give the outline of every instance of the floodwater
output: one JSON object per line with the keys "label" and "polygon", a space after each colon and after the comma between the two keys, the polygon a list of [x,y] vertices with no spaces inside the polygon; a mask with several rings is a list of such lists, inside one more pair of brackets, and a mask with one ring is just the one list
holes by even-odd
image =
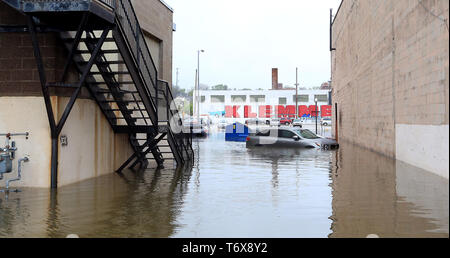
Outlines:
{"label": "floodwater", "polygon": [[293,237],[297,238],[310,237],[365,237],[371,233],[384,237],[449,237],[449,181],[435,175],[349,144],[341,143],[341,150],[335,151],[264,149],[247,150],[244,143],[224,142],[224,133],[210,135],[209,139],[200,139],[194,142],[196,157],[193,167],[179,170],[148,170],[136,173],[129,171],[121,175],[114,174],[60,188],[57,192],[39,189],[24,189],[19,193],[0,194],[0,237],[64,237],[70,234],[77,234],[81,237],[130,237],[163,238],[167,237],[208,238],[222,237],[227,238],[253,237],[264,238]]}

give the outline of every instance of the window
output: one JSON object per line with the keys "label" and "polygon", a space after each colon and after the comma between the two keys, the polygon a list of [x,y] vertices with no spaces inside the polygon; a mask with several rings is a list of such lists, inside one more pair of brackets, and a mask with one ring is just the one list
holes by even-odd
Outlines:
{"label": "window", "polygon": [[278,133],[278,137],[281,138],[287,138],[291,139],[295,136],[297,135],[292,132],[285,130],[279,130]]}
{"label": "window", "polygon": [[328,95],[315,95],[315,99],[319,100],[317,101],[320,102],[328,102]]}
{"label": "window", "polygon": [[247,98],[247,96],[245,95],[232,95],[231,98],[232,102],[235,103],[245,103]]}
{"label": "window", "polygon": [[250,98],[250,102],[255,103],[264,103],[265,101],[266,96],[264,95],[251,95]]}
{"label": "window", "polygon": [[205,96],[201,96],[201,98],[200,102],[203,103],[206,101],[206,97]]}
{"label": "window", "polygon": [[319,137],[315,134],[312,132],[308,130],[300,130],[299,132],[302,137],[306,139],[319,139]]}
{"label": "window", "polygon": [[282,105],[286,105],[287,103],[287,98],[279,98],[279,104]]}
{"label": "window", "polygon": [[225,103],[225,96],[223,95],[211,95],[211,103]]}
{"label": "window", "polygon": [[[309,102],[309,95],[298,95],[298,102]],[[296,103],[296,95],[294,95],[293,98],[293,102]]]}
{"label": "window", "polygon": [[266,130],[264,131],[259,132],[255,135],[258,136],[262,137],[266,137],[270,136],[270,131],[268,130]]}

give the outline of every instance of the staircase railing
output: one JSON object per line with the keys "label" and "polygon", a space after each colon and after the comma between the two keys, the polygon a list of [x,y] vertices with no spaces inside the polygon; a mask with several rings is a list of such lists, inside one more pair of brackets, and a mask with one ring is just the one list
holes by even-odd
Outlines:
{"label": "staircase railing", "polygon": [[159,110],[159,115],[160,121],[164,123],[167,122],[167,125],[175,141],[177,150],[184,157],[188,157],[193,154],[192,147],[192,132],[190,127],[185,127],[182,119],[179,115],[179,111],[175,104],[173,96],[168,82],[158,80],[159,96],[158,100]]}
{"label": "staircase railing", "polygon": [[[167,122],[168,130],[169,135],[173,136],[176,150],[183,158],[193,156],[192,143],[192,132],[188,133],[184,132],[183,122],[181,118],[173,119],[179,113],[174,104],[174,99],[169,84],[165,82],[157,80],[157,70],[153,59],[149,50],[146,42],[133,6],[130,0],[102,0],[102,2],[109,6],[115,6],[115,12],[118,19],[126,40],[130,48],[138,68],[140,71],[147,91],[157,113],[158,121],[163,121]],[[173,131],[171,126],[175,126],[179,129]],[[170,124],[175,122],[176,125]]]}
{"label": "staircase railing", "polygon": [[113,9],[115,9],[116,5],[116,0],[100,0],[98,1]]}
{"label": "staircase railing", "polygon": [[156,67],[147,45],[137,17],[132,4],[130,0],[123,0],[119,1],[113,0],[102,0],[102,2],[108,2],[111,4],[115,5],[115,11],[117,19],[124,35],[124,39],[127,41],[128,45],[144,83],[147,92],[151,102],[154,106],[154,110],[157,110],[157,106],[155,102],[157,95],[157,78],[158,76]]}

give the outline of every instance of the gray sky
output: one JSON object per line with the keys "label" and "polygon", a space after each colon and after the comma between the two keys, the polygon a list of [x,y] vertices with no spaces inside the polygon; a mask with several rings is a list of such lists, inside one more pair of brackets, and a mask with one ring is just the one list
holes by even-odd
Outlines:
{"label": "gray sky", "polygon": [[177,30],[174,34],[173,70],[173,83],[176,84],[176,68],[180,68],[179,77],[179,85],[183,88],[193,88],[195,80],[195,72],[197,65],[197,49],[204,49],[205,53],[200,54],[200,83],[209,85],[226,84],[232,88],[249,88],[253,89],[262,88],[271,88],[271,68],[279,68],[279,81],[285,85],[295,85],[295,68],[299,67],[300,87],[315,87],[330,79],[329,24],[329,8],[333,8],[336,13],[341,0],[322,0],[318,1],[306,0],[165,0],[174,10],[174,21],[177,26]]}

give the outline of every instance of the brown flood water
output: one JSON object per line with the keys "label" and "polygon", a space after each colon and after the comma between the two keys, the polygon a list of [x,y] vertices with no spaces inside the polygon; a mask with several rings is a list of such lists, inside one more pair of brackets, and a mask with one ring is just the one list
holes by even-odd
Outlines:
{"label": "brown flood water", "polygon": [[228,143],[224,141],[224,134],[215,134],[206,139],[201,139],[194,143],[196,159],[193,169],[173,170],[149,170],[137,173],[129,171],[122,176],[114,174],[60,188],[55,194],[43,189],[25,189],[20,193],[0,194],[0,237],[64,237],[70,234],[77,234],[81,237],[144,237],[148,238],[185,237],[191,238],[238,237],[276,238],[281,237],[336,237],[365,237],[370,234],[377,234],[381,237],[449,237],[449,180],[343,142],[340,151],[256,149],[247,150],[244,143]]}

